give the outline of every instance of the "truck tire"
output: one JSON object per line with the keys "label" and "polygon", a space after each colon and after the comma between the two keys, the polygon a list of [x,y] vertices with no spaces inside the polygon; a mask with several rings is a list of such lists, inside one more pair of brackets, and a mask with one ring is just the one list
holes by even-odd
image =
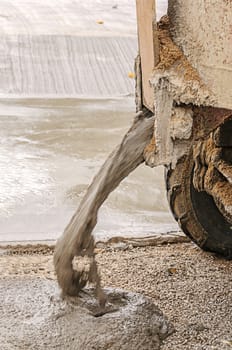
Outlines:
{"label": "truck tire", "polygon": [[206,193],[205,191],[199,192],[193,187],[193,172],[194,164],[192,151],[190,151],[189,155],[180,159],[174,169],[166,168],[166,178],[167,194],[170,207],[175,219],[185,234],[200,247],[204,250],[213,252],[223,256],[224,258],[232,259],[232,223],[226,220],[215,204],[213,197]]}

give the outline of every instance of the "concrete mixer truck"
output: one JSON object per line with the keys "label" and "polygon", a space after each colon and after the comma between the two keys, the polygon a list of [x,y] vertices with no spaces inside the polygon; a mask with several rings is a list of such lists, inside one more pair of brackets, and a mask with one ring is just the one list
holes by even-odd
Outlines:
{"label": "concrete mixer truck", "polygon": [[156,5],[154,0],[136,0],[137,12],[139,47],[139,54],[136,60],[136,96],[137,110],[141,110],[144,106],[155,114],[155,121],[153,137],[145,153],[145,160],[148,166],[166,165],[166,185],[168,198],[172,212],[182,230],[204,250],[215,252],[227,257],[232,257],[232,1],[220,0],[198,0],[194,1],[186,0],[169,0],[167,16],[162,17],[160,21],[156,23]]}

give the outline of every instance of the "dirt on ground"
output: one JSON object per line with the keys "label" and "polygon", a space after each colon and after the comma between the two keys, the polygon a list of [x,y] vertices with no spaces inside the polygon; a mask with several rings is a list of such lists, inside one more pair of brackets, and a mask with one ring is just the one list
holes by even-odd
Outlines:
{"label": "dirt on ground", "polygon": [[[141,293],[152,298],[155,304],[160,308],[173,324],[176,330],[174,334],[167,338],[162,346],[162,350],[194,350],[207,349],[228,350],[232,349],[232,266],[231,261],[227,261],[209,253],[204,252],[191,243],[180,243],[176,244],[133,248],[127,245],[119,244],[116,248],[112,246],[97,248],[96,257],[101,274],[103,286],[122,288],[126,290]],[[0,278],[5,279],[20,275],[41,277],[43,279],[55,279],[53,264],[53,248],[45,246],[39,249],[35,248],[0,249]]]}

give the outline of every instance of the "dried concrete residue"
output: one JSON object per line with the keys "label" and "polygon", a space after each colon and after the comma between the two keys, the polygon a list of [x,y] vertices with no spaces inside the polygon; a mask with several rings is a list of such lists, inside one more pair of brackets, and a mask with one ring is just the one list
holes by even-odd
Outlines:
{"label": "dried concrete residue", "polygon": [[168,16],[163,16],[158,24],[158,35],[160,46],[160,62],[155,68],[153,77],[150,80],[156,91],[158,85],[160,85],[160,80],[164,79],[169,81],[169,89],[174,101],[179,104],[182,103],[186,104],[203,105],[207,106],[214,104],[214,100],[212,93],[202,81],[197,72],[191,65],[178,46],[175,45],[171,38],[169,27],[169,20]]}
{"label": "dried concrete residue", "polygon": [[190,139],[192,132],[192,112],[188,107],[186,111],[178,105],[193,105],[210,106],[214,104],[214,100],[210,91],[200,78],[197,72],[191,65],[180,49],[173,43],[169,30],[169,18],[165,15],[158,24],[158,35],[160,46],[160,61],[154,70],[150,82],[154,90],[154,104],[156,115],[154,133],[155,147],[145,154],[145,158],[146,164],[152,167],[159,165],[171,165],[174,169],[178,160],[184,155],[188,153],[190,143],[186,141]]}
{"label": "dried concrete residue", "polygon": [[1,312],[0,325],[0,341],[2,350],[22,349],[41,350],[47,349],[74,350],[104,350],[108,349],[115,350],[158,350],[163,339],[173,332],[173,328],[168,323],[166,319],[150,299],[138,294],[109,289],[105,291],[107,295],[108,302],[104,314],[100,311],[91,289],[85,290],[79,298],[71,298],[63,300],[59,295],[56,282],[32,277],[28,278],[10,278],[1,280],[0,297],[0,308]]}
{"label": "dried concrete residue", "polygon": [[193,112],[191,108],[183,108],[179,107],[177,108],[173,108],[173,111],[170,122],[171,136],[173,140],[179,139],[180,140],[188,140],[191,136],[192,132],[193,120]]}

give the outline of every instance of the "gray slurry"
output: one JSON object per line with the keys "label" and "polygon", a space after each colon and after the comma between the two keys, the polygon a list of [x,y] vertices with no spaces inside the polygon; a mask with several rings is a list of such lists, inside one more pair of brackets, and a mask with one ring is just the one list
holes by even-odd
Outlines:
{"label": "gray slurry", "polygon": [[56,282],[43,279],[26,277],[1,280],[0,293],[0,309],[1,313],[0,324],[0,341],[2,350],[24,349],[33,350],[55,349],[66,350],[108,350],[160,350],[160,342],[173,332],[173,328],[167,320],[150,299],[138,294],[112,289],[105,289],[108,301],[104,310],[100,309],[90,289],[85,290],[79,298],[62,299],[57,288]]}

